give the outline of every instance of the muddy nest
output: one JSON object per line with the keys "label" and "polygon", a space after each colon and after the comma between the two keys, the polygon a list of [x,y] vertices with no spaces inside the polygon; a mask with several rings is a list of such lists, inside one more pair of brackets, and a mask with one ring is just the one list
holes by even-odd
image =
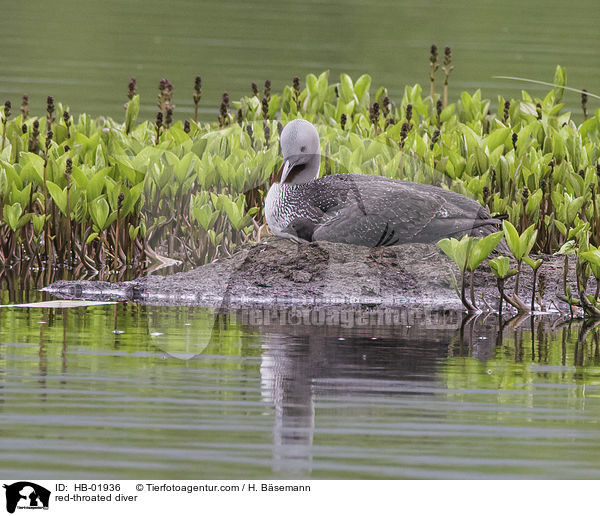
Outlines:
{"label": "muddy nest", "polygon": [[[459,275],[456,266],[433,244],[408,244],[386,248],[371,249],[355,246],[322,242],[301,244],[273,237],[257,244],[242,247],[230,258],[225,258],[192,270],[168,276],[151,275],[132,281],[117,283],[85,281],[60,281],[49,286],[45,290],[61,298],[129,300],[158,305],[192,305],[238,307],[257,305],[298,306],[351,305],[365,307],[421,307],[451,309],[461,309],[462,305],[453,287],[452,274]],[[547,305],[562,292],[562,260],[558,257],[546,256],[539,274],[545,276],[546,287],[544,297]],[[482,307],[481,295],[494,308],[498,303],[496,280],[488,266],[484,265],[475,274],[476,295]],[[524,266],[521,278],[520,296],[530,303],[532,275],[529,267]],[[506,289],[512,289],[512,280],[507,282]]]}

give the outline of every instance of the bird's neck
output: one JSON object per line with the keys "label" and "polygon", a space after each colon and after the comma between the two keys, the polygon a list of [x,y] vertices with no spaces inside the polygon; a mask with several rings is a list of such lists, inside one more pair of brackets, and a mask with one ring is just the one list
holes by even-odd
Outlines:
{"label": "bird's neck", "polygon": [[320,152],[311,156],[311,158],[307,161],[304,169],[295,175],[293,177],[290,182],[286,182],[286,185],[299,185],[313,182],[317,179],[319,175],[320,163]]}

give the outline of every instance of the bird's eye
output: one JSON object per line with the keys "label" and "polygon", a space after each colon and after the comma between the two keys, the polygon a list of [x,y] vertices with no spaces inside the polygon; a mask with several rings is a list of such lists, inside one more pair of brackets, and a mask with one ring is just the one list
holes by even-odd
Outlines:
{"label": "bird's eye", "polygon": [[300,149],[301,152],[305,152],[306,148],[305,146],[302,146]]}

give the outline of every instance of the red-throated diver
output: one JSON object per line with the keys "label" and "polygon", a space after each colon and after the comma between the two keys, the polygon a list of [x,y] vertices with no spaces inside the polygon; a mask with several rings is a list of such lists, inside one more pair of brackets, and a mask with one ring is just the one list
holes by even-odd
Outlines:
{"label": "red-throated diver", "polygon": [[297,118],[283,128],[280,139],[283,158],[280,182],[274,182],[268,192],[265,202],[266,220],[272,232],[279,236],[309,241],[326,241],[353,244],[371,247],[386,246],[411,242],[434,242],[446,237],[457,237],[465,234],[482,235],[490,233],[501,221],[491,217],[487,210],[476,201],[460,194],[435,186],[364,174],[335,174],[318,179],[320,160],[320,146],[318,133],[310,122]]}

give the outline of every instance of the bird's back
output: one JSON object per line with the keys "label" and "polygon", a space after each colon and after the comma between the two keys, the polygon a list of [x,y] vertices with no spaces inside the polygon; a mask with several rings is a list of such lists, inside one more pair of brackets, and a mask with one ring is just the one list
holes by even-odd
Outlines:
{"label": "bird's back", "polygon": [[448,236],[458,236],[466,233],[489,232],[499,221],[491,218],[488,212],[479,203],[460,194],[434,186],[363,174],[336,174],[294,187],[285,193],[298,206],[302,206],[289,221],[283,232],[305,240],[340,242],[373,247],[411,242],[432,242]]}

